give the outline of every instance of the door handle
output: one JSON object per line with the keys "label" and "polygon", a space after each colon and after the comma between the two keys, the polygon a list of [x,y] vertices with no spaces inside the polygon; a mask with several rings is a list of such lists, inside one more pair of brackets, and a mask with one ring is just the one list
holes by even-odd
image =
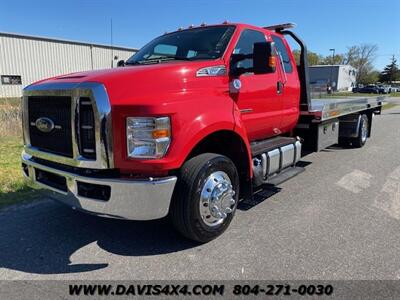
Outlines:
{"label": "door handle", "polygon": [[284,86],[282,82],[280,81],[278,81],[277,84],[277,94],[282,94],[283,90],[283,86]]}

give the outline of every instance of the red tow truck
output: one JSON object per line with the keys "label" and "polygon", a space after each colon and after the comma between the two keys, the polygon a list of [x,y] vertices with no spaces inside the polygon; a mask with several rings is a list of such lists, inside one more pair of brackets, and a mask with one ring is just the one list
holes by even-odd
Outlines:
{"label": "red tow truck", "polygon": [[[223,233],[231,222],[239,201],[253,197],[255,191],[267,184],[275,185],[299,173],[303,169],[297,165],[304,151],[318,151],[334,144],[361,148],[371,134],[373,115],[380,113],[383,98],[311,99],[308,76],[307,48],[301,39],[291,30],[292,24],[258,27],[227,22],[217,25],[193,27],[165,34],[153,40],[126,61],[119,63],[120,68],[69,74],[37,82],[25,88],[23,96],[23,117],[24,149],[22,155],[22,171],[29,184],[49,191],[49,196],[74,208],[101,216],[134,220],[149,220],[170,216],[173,224],[184,236],[199,242],[208,242]],[[301,49],[300,61],[297,65],[286,38],[292,39]]]}

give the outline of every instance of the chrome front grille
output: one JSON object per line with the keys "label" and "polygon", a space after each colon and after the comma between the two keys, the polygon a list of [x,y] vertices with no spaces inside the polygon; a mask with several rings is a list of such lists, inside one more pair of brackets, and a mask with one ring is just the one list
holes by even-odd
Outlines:
{"label": "chrome front grille", "polygon": [[[114,168],[113,162],[111,116],[111,107],[104,85],[97,83],[53,83],[51,84],[41,84],[30,86],[24,89],[23,104],[23,121],[25,152],[35,157],[54,162],[77,167],[99,169]],[[51,130],[47,130],[46,123],[51,125]],[[40,123],[44,120],[45,125]]]}
{"label": "chrome front grille", "polygon": [[[31,145],[41,150],[60,155],[73,158],[72,139],[71,116],[71,97],[61,96],[30,96],[28,100],[29,133]],[[50,131],[42,130],[37,124],[42,120],[46,120],[54,128],[49,128]]]}

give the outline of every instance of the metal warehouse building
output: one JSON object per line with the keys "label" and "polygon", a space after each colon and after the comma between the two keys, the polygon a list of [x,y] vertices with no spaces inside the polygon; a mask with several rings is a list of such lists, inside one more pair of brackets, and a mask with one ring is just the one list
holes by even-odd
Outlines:
{"label": "metal warehouse building", "polygon": [[116,65],[118,60],[125,60],[137,51],[137,49],[119,47],[72,41],[49,38],[6,33],[0,33],[0,97],[17,97],[21,96],[22,88],[38,80],[54,76],[73,72],[109,68]]}

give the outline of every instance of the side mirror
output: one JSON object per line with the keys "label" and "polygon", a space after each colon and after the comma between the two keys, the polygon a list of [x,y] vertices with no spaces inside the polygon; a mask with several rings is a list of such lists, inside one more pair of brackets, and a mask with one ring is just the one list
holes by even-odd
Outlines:
{"label": "side mirror", "polygon": [[[276,69],[276,58],[274,54],[274,46],[273,42],[259,42],[253,44],[253,53],[249,54],[232,54],[230,59],[231,71],[231,75],[235,76],[239,76],[244,73],[248,72],[252,72],[255,74],[261,74],[274,73]],[[251,67],[238,67],[238,63],[244,60],[252,60],[253,66]]]}
{"label": "side mirror", "polygon": [[253,70],[254,74],[259,74],[274,73],[276,69],[276,58],[273,51],[274,47],[273,42],[261,42],[257,43],[254,43],[253,52]]}
{"label": "side mirror", "polygon": [[125,61],[123,60],[119,60],[117,63],[117,67],[121,67],[125,66]]}

